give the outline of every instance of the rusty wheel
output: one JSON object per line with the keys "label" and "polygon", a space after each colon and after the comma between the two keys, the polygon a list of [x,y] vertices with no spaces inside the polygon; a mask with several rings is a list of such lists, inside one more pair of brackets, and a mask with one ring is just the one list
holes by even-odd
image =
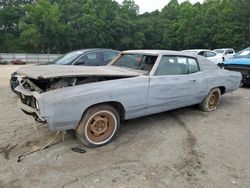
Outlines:
{"label": "rusty wheel", "polygon": [[119,127],[120,121],[119,115],[117,111],[111,106],[107,105],[103,105],[99,106],[96,106],[91,108],[84,114],[82,119],[76,129],[76,134],[78,138],[81,142],[87,146],[92,147],[100,146],[106,144],[113,138]]}
{"label": "rusty wheel", "polygon": [[200,105],[199,105],[201,110],[206,111],[212,111],[216,110],[217,106],[219,105],[220,101],[221,92],[219,88],[214,88],[216,89],[212,89]]}

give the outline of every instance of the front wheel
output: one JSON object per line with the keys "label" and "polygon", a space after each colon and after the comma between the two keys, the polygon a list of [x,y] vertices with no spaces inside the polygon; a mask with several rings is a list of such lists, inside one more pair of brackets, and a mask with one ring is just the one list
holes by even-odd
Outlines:
{"label": "front wheel", "polygon": [[89,108],[83,116],[75,131],[76,133],[77,138],[85,145],[89,147],[96,147],[104,145],[110,142],[114,137],[119,128],[120,124],[120,117],[116,109],[111,106],[107,105],[98,105],[100,106],[96,106]]}
{"label": "front wheel", "polygon": [[217,106],[219,105],[220,101],[221,92],[219,88],[214,88],[214,90],[213,88],[205,98],[199,105],[200,110],[205,111],[207,112],[216,110]]}

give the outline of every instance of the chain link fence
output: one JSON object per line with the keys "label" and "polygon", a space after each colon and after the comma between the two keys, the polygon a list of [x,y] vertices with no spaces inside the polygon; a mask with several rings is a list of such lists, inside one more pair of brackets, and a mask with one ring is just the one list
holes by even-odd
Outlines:
{"label": "chain link fence", "polygon": [[27,63],[44,63],[53,61],[62,55],[63,54],[36,54],[12,53],[0,53],[0,58],[4,61],[10,62],[14,60],[21,60]]}

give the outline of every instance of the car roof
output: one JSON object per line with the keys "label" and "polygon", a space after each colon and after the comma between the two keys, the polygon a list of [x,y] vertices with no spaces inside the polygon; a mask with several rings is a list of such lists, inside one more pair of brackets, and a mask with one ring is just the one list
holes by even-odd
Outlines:
{"label": "car roof", "polygon": [[153,55],[174,55],[185,56],[196,57],[196,55],[181,51],[165,50],[128,50],[126,51],[122,51],[122,54],[138,54]]}
{"label": "car roof", "polygon": [[129,51],[124,51],[120,53],[123,54],[134,54],[151,55],[161,55],[176,56],[180,56],[189,57],[197,59],[200,67],[201,71],[206,70],[219,70],[220,68],[211,61],[204,57],[196,54],[193,54],[189,52],[181,51],[163,50],[127,50]]}
{"label": "car roof", "polygon": [[110,50],[114,51],[119,52],[119,51],[111,49],[101,48],[86,48],[88,49],[84,49],[74,50],[74,52],[80,52],[84,53],[94,51],[106,51]]}
{"label": "car roof", "polygon": [[216,50],[235,50],[232,48],[219,48],[217,49],[213,49]]}
{"label": "car roof", "polygon": [[182,50],[185,51],[211,51],[213,50],[205,49],[190,49],[186,50]]}

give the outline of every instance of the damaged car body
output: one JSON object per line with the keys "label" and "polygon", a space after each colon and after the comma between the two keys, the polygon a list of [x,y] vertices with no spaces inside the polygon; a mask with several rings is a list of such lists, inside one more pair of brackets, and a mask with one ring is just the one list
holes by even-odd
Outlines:
{"label": "damaged car body", "polygon": [[35,66],[22,68],[17,71],[20,85],[15,90],[20,93],[20,98],[17,103],[23,111],[29,115],[33,115],[36,120],[43,122],[53,131],[74,129],[79,140],[84,144],[90,147],[100,146],[106,144],[112,140],[119,129],[120,121],[139,117],[196,104],[199,104],[201,110],[206,111],[212,111],[216,109],[219,104],[221,95],[235,90],[239,87],[241,79],[241,74],[237,72],[223,70],[203,57],[183,52],[156,50],[133,50],[131,51],[125,51],[118,55],[108,66],[102,67],[85,67],[63,66],[59,68],[53,65],[45,66]]}

